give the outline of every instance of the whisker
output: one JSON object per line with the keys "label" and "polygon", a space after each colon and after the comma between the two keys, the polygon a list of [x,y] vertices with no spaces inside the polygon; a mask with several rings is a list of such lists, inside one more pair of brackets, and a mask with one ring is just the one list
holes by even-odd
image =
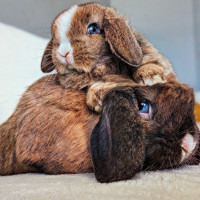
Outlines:
{"label": "whisker", "polygon": [[43,65],[46,66],[47,66],[51,64],[53,65],[55,64],[51,61],[47,62]]}

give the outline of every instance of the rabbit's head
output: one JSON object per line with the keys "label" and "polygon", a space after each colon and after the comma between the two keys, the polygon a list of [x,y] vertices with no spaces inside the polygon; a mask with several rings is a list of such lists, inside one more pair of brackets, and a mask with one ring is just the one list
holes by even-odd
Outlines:
{"label": "rabbit's head", "polygon": [[184,164],[189,163],[194,161],[195,153],[198,147],[199,141],[199,130],[196,123],[194,113],[194,94],[193,89],[188,86],[184,84],[175,83],[171,84],[158,84],[149,88],[148,94],[150,106],[152,111],[152,120],[146,122],[144,127],[146,134],[146,145],[145,160],[143,168],[151,170],[163,169],[175,167]]}
{"label": "rabbit's head", "polygon": [[106,65],[109,65],[110,59],[114,56],[130,66],[138,67],[142,58],[142,51],[137,41],[130,28],[129,23],[125,17],[121,16],[113,9],[109,7],[104,7],[98,4],[92,3],[87,3],[89,4],[76,5],[58,15],[54,21],[52,27],[52,37],[47,46],[44,53],[41,64],[41,68],[43,72],[49,72],[55,69],[61,74],[67,73],[67,71],[72,69],[81,72],[91,72],[94,68],[98,66],[100,70],[105,71]]}
{"label": "rabbit's head", "polygon": [[199,131],[196,124],[194,114],[194,96],[193,89],[184,84],[176,83],[164,83],[151,86],[147,86],[127,87],[115,89],[108,93],[104,100],[101,118],[93,130],[91,137],[91,150],[95,173],[97,180],[101,182],[108,182],[132,178],[136,172],[147,169],[153,170],[164,169],[181,165],[192,161],[198,147],[199,135]]}

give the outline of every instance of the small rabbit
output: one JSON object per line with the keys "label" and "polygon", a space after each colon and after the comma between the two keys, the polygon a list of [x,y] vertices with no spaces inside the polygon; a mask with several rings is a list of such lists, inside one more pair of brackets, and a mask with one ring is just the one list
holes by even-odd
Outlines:
{"label": "small rabbit", "polygon": [[[75,89],[66,89],[57,82],[56,74],[42,78],[28,88],[19,102],[15,111],[9,119],[0,126],[0,175],[5,175],[32,172],[42,172],[50,174],[73,173],[81,173],[93,171],[93,165],[98,180],[101,182],[107,182],[131,178],[135,173],[145,167],[164,168],[190,162],[196,150],[198,142],[198,132],[194,118],[193,110],[194,98],[193,91],[188,86],[175,84],[165,83],[147,87],[141,86],[123,87],[123,90],[116,89],[106,97],[103,106],[102,116],[99,122],[100,115],[96,114],[88,109],[86,102],[86,92]],[[110,126],[113,135],[107,135]],[[149,108],[148,114],[145,106],[148,102]],[[110,168],[110,176],[104,177]],[[90,150],[90,142],[91,132],[92,134],[91,151]],[[109,136],[112,138],[112,147],[110,141]],[[104,166],[102,172],[100,166]],[[98,128],[101,124],[102,130]],[[107,128],[105,133],[101,132]],[[102,160],[100,156],[104,156]]]}
{"label": "small rabbit", "polygon": [[143,170],[154,170],[170,168],[182,165],[187,163],[192,164],[199,164],[199,139],[200,133],[197,126],[194,115],[194,95],[193,90],[186,85],[175,83],[167,83],[165,84],[156,84],[152,86],[134,87],[128,87],[116,88],[108,92],[103,102],[103,107],[101,116],[91,135],[91,151],[95,175],[99,182],[108,182],[131,179],[137,172]]}
{"label": "small rabbit", "polygon": [[[89,4],[76,5],[58,15],[52,25],[52,37],[47,46],[44,53],[41,64],[41,68],[43,72],[49,72],[56,69],[58,73],[57,78],[58,82],[65,88],[72,88],[81,89],[86,88],[97,82],[101,81],[101,84],[109,80],[109,76],[105,77],[107,75],[118,75],[124,77],[124,79],[131,79],[140,84],[149,85],[159,82],[164,82],[176,79],[175,73],[170,63],[164,56],[160,55],[156,49],[137,31],[131,28],[127,19],[116,11],[109,7],[105,7],[95,3],[87,3]],[[89,107],[100,113],[100,108],[91,97],[95,96],[95,93],[90,90],[92,94],[88,93],[87,103]]]}

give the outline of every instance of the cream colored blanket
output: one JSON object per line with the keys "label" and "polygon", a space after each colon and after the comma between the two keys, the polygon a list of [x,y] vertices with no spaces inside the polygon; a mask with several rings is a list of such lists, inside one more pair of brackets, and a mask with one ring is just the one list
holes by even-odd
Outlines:
{"label": "cream colored blanket", "polygon": [[98,183],[95,178],[93,173],[89,174],[65,175],[55,175],[33,174],[16,175],[0,177],[0,200],[98,200],[164,200],[196,200],[200,199],[200,166],[186,166],[178,169],[153,172],[143,172],[138,174],[131,180],[105,184]]}

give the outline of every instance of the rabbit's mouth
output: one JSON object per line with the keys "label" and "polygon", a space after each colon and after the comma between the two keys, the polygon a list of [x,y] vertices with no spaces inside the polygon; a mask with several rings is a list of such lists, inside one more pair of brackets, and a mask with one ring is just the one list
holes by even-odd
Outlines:
{"label": "rabbit's mouth", "polygon": [[182,150],[181,157],[181,163],[187,159],[193,152],[193,151],[195,148],[197,144],[197,140],[196,142],[194,138],[191,134],[188,133],[183,139],[181,145]]}
{"label": "rabbit's mouth", "polygon": [[72,71],[76,70],[74,71],[80,71],[78,72],[86,71],[86,72],[88,71],[83,69],[86,69],[82,66],[78,66],[75,62],[73,56],[69,54],[68,56],[63,56],[59,54],[57,54],[57,59],[58,61],[56,66],[57,66],[58,71],[62,74],[68,73],[68,72]]}
{"label": "rabbit's mouth", "polygon": [[74,65],[74,61],[73,57],[70,52],[67,52],[66,55],[63,56],[62,54],[58,53],[57,56],[60,61],[63,65],[68,66],[66,67],[73,66]]}

